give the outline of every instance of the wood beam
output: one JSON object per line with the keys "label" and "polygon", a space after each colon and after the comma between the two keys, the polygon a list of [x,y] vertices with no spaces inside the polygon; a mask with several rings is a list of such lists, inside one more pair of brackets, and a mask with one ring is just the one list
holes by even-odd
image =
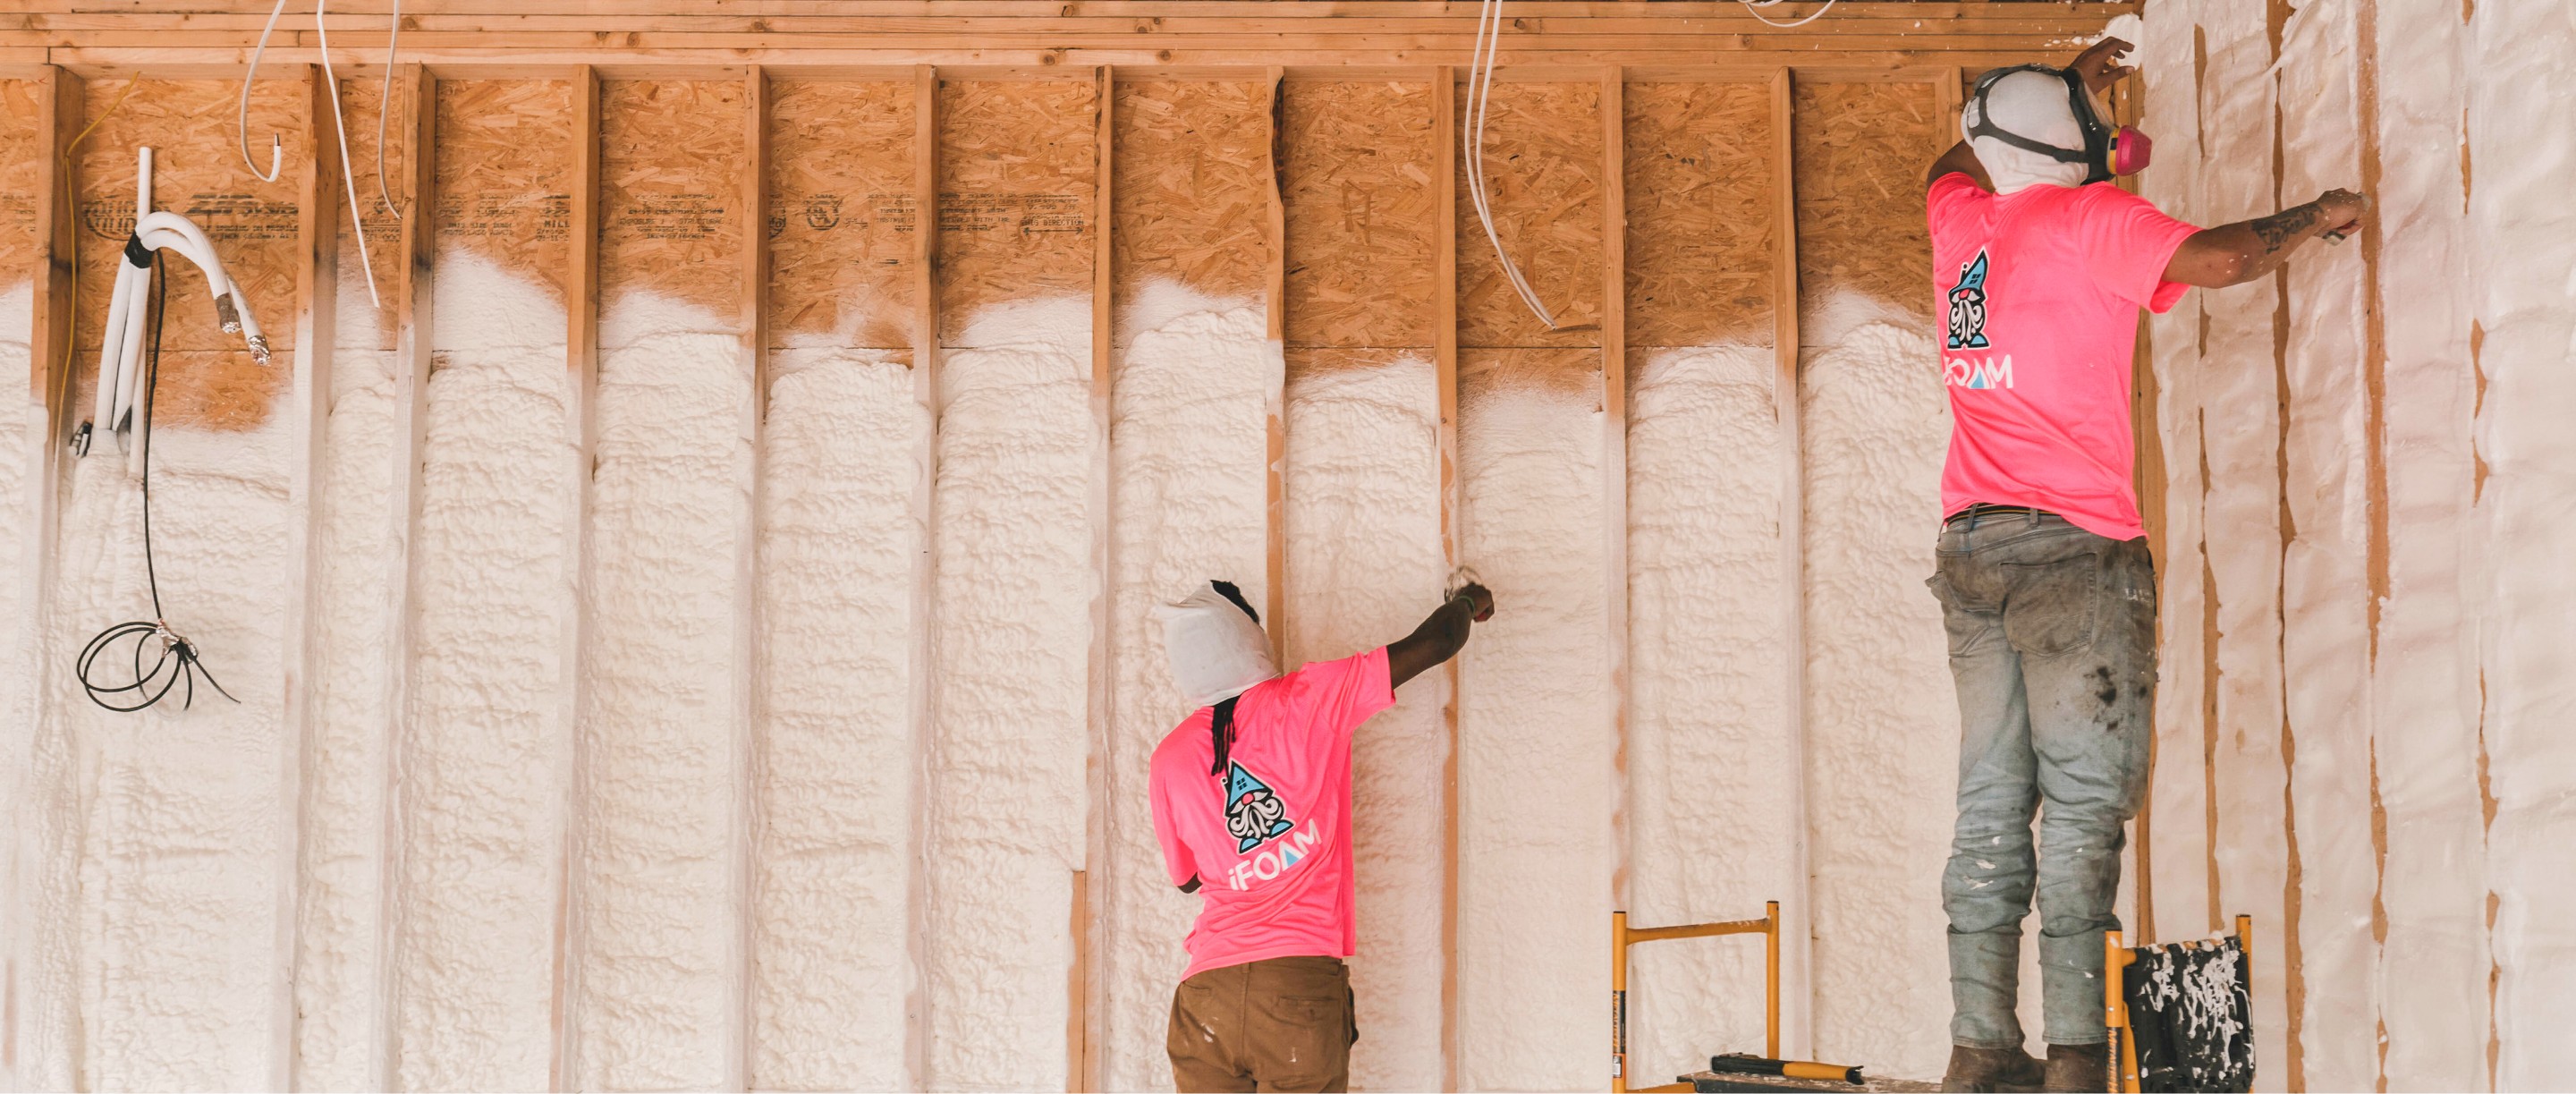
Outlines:
{"label": "wood beam", "polygon": [[770,387],[767,318],[769,294],[768,193],[770,85],[762,66],[752,65],[744,75],[744,158],[738,169],[738,199],[745,213],[737,318],[746,376],[751,388],[740,424],[750,449],[749,489],[737,519],[734,657],[736,686],[735,885],[733,1020],[727,1033],[728,1086],[739,1091],[753,1089],[752,1054],[756,1040],[753,995],[756,968],[757,868],[763,823],[761,791],[766,784],[767,707],[760,534],[766,469],[765,426]]}
{"label": "wood beam", "polygon": [[[1089,791],[1086,830],[1086,865],[1105,862],[1109,842],[1102,810],[1109,797],[1107,762],[1113,739],[1112,708],[1114,638],[1113,619],[1116,580],[1113,531],[1114,493],[1110,448],[1113,407],[1115,70],[1103,65],[1095,72],[1095,173],[1090,402],[1095,430],[1089,503],[1092,538],[1091,562],[1098,581],[1091,606],[1092,644],[1089,671],[1090,722],[1086,782]],[[1096,874],[1106,883],[1107,870],[1075,870],[1072,893],[1074,958],[1069,987],[1066,1090],[1098,1090],[1094,1020],[1089,1003],[1094,997],[1095,955],[1104,949],[1092,912],[1094,895],[1087,888]]]}
{"label": "wood beam", "polygon": [[[909,680],[914,755],[911,797],[918,817],[931,789],[926,762],[935,714],[929,678],[933,661],[934,589],[937,566],[936,493],[940,396],[938,309],[936,300],[939,229],[937,141],[939,73],[930,65],[913,69],[915,125],[912,147],[914,301],[912,359],[914,393],[930,426],[917,455],[920,470],[913,492],[912,511],[921,539],[914,563]],[[910,986],[917,999],[924,986],[918,978],[925,963],[926,895],[921,853],[915,853],[907,886],[910,896],[907,946],[915,978]],[[906,1054],[910,1088],[926,1089],[927,1017],[916,1006],[909,1011]],[[916,823],[911,833],[917,852],[926,847],[923,828]]]}
{"label": "wood beam", "polygon": [[1627,467],[1627,375],[1625,314],[1624,73],[1614,64],[1600,73],[1600,121],[1603,137],[1603,310],[1601,324],[1602,405],[1604,424],[1602,475],[1604,523],[1604,580],[1611,724],[1614,742],[1613,861],[1612,908],[1624,911],[1628,906],[1629,880],[1629,654]]}
{"label": "wood beam", "polygon": [[305,815],[306,755],[315,724],[313,684],[324,655],[318,643],[323,605],[314,590],[324,566],[320,486],[324,480],[336,321],[339,213],[344,199],[339,164],[324,151],[337,149],[337,83],[316,65],[304,70],[307,150],[298,178],[296,297],[288,417],[291,432],[288,492],[287,555],[282,626],[280,801],[287,803],[288,821],[280,825],[275,940],[273,952],[270,1077],[277,1089],[295,1089],[295,944],[301,928],[301,837]]}
{"label": "wood beam", "polygon": [[579,724],[586,698],[584,646],[589,628],[590,512],[595,473],[595,408],[599,358],[598,347],[601,117],[599,76],[587,65],[571,72],[573,114],[568,237],[573,271],[566,293],[566,437],[573,498],[563,521],[565,584],[572,594],[557,648],[565,651],[558,689],[558,727],[564,747],[558,778],[564,836],[558,864],[551,1084],[557,1090],[581,1086],[579,1013],[582,936],[579,877],[585,837],[581,799],[586,753]]}
{"label": "wood beam", "polygon": [[1810,874],[1806,779],[1803,504],[1804,490],[1801,425],[1798,236],[1793,149],[1794,74],[1783,67],[1770,83],[1772,96],[1775,240],[1773,299],[1776,372],[1774,396],[1781,469],[1779,511],[1784,667],[1784,727],[1794,779],[1791,786],[1795,870],[1792,900],[1784,902],[1790,985],[1782,988],[1784,1041],[1791,1053],[1810,1052],[1812,910],[1809,895]]}
{"label": "wood beam", "polygon": [[[8,456],[25,460],[20,510],[25,520],[20,552],[15,651],[26,688],[8,722],[8,760],[32,773],[36,729],[47,682],[43,607],[52,588],[59,517],[59,484],[71,421],[69,390],[74,342],[72,300],[77,242],[73,145],[83,123],[85,80],[50,66],[37,73],[40,162],[34,199],[37,256],[28,342],[30,385],[17,414],[30,425],[24,450]],[[16,1090],[68,1085],[68,1073],[39,1070],[27,1033],[31,1018],[69,1004],[33,984],[45,856],[37,840],[32,778],[22,777],[10,787],[9,816],[12,826],[5,907],[6,1007],[0,1010],[0,1079]]]}
{"label": "wood beam", "polygon": [[395,374],[393,419],[402,426],[392,443],[388,513],[392,524],[385,579],[390,597],[384,712],[387,728],[378,925],[378,960],[369,1071],[378,1089],[399,1089],[395,999],[402,905],[398,898],[405,851],[400,842],[404,755],[411,723],[409,701],[414,683],[418,585],[412,550],[420,528],[428,376],[431,370],[435,218],[435,78],[419,65],[406,65],[398,80],[406,89],[410,116],[397,132],[405,142],[402,220],[393,269],[396,347],[391,367]]}
{"label": "wood beam", "polygon": [[[1457,131],[1454,69],[1438,65],[1430,71],[1430,95],[1435,149],[1435,276],[1432,323],[1438,406],[1439,486],[1441,537],[1445,563],[1453,573],[1461,561],[1461,496],[1458,468],[1459,383],[1456,206],[1459,137]],[[1443,772],[1442,879],[1442,1029],[1443,1089],[1459,1088],[1458,951],[1460,901],[1459,700],[1461,681],[1460,658],[1452,658],[1443,665],[1449,692],[1442,711],[1446,739]]]}
{"label": "wood beam", "polygon": [[1284,397],[1285,236],[1283,191],[1280,178],[1281,145],[1278,130],[1279,92],[1283,70],[1275,65],[1265,72],[1268,93],[1269,159],[1265,197],[1266,230],[1270,241],[1264,280],[1266,349],[1273,387],[1267,394],[1265,487],[1266,551],[1266,610],[1276,665],[1287,666],[1291,648],[1285,592],[1286,530],[1285,526],[1284,469],[1285,458]]}

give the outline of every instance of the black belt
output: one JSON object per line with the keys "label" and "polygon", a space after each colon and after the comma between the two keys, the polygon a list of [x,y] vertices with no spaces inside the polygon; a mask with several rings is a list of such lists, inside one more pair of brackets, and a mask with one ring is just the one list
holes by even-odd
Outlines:
{"label": "black belt", "polygon": [[1960,521],[1991,516],[2010,515],[2022,515],[2035,519],[2045,517],[2063,519],[2053,512],[2026,505],[2004,505],[1985,503],[1974,503],[1945,519],[1944,525],[1945,529]]}

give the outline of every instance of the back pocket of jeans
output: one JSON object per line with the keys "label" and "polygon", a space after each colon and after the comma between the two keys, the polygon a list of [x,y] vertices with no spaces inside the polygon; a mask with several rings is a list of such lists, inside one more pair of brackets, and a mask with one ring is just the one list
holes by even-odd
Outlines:
{"label": "back pocket of jeans", "polygon": [[2026,656],[2052,657],[2080,651],[2093,643],[2105,578],[2101,554],[2088,550],[2046,562],[2000,564],[2008,576],[2009,588],[2003,614],[2005,639]]}

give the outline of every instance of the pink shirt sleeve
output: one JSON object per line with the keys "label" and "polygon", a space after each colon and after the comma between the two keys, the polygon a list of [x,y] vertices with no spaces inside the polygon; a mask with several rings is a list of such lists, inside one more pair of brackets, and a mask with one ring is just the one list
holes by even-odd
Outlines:
{"label": "pink shirt sleeve", "polygon": [[2087,186],[2077,226],[2080,250],[2089,273],[2104,289],[2119,298],[2161,314],[2170,309],[2190,286],[2164,279],[2162,273],[2182,243],[2200,228],[2162,213],[2148,200],[2107,185]]}
{"label": "pink shirt sleeve", "polygon": [[1949,234],[1954,228],[1955,222],[1970,214],[1980,199],[1991,199],[1991,195],[1978,186],[1970,175],[1964,172],[1951,172],[1933,180],[1927,194],[1927,222],[1932,235],[1937,238]]}
{"label": "pink shirt sleeve", "polygon": [[1177,887],[1199,875],[1198,867],[1172,813],[1171,788],[1163,770],[1158,766],[1151,777],[1149,791],[1153,826],[1161,846],[1171,884]]}
{"label": "pink shirt sleeve", "polygon": [[1293,675],[1293,702],[1307,714],[1305,730],[1320,742],[1337,746],[1346,743],[1359,726],[1394,703],[1388,654],[1384,646],[1339,660],[1306,665]]}

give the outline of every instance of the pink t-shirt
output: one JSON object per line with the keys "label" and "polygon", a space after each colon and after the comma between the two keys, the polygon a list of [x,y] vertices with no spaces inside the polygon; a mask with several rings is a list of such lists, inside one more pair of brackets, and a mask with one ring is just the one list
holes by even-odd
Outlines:
{"label": "pink t-shirt", "polygon": [[2188,286],[2162,279],[2162,272],[2183,241],[2199,229],[2106,182],[2073,188],[2038,184],[2002,197],[1984,190],[1965,174],[1951,173],[1934,181],[1927,197],[1938,309],[1946,318],[1941,357],[1954,423],[1942,484],[1945,516],[1977,503],[2037,506],[2105,537],[2123,541],[2143,535],[2132,479],[2134,452],[2130,400],[2138,308],[2168,311]]}
{"label": "pink t-shirt", "polygon": [[1201,708],[1164,739],[1151,760],[1150,795],[1155,828],[1174,886],[1200,877],[1203,907],[1185,943],[1192,958],[1183,978],[1210,969],[1287,956],[1350,956],[1355,950],[1354,884],[1349,843],[1350,742],[1357,727],[1394,702],[1387,652],[1383,647],[1336,661],[1311,664],[1251,688],[1236,703],[1227,773],[1212,775],[1211,708]]}

